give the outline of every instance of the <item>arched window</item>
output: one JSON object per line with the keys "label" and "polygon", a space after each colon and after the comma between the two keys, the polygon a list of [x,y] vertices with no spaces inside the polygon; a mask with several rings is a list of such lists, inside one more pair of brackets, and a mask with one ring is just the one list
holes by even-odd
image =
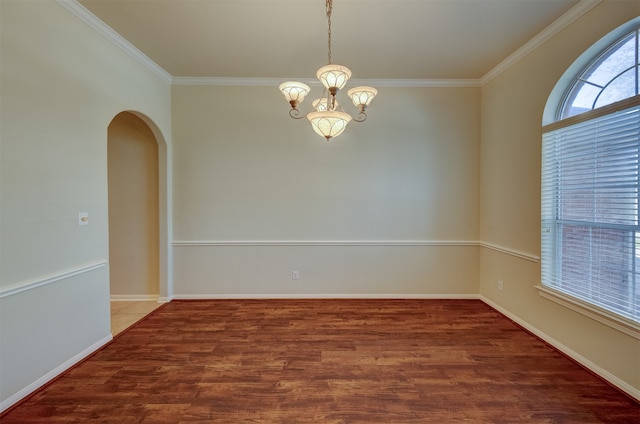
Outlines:
{"label": "arched window", "polygon": [[617,36],[595,54],[570,79],[559,101],[551,99],[546,108],[555,107],[555,121],[543,127],[542,173],[542,293],[589,310],[590,315],[603,316],[621,324],[636,335],[640,334],[640,173],[640,19],[636,19]]}
{"label": "arched window", "polygon": [[558,118],[563,119],[591,110],[599,108],[640,94],[638,74],[639,70],[639,30],[636,28],[611,45],[603,52],[595,58],[575,80],[565,96]]}

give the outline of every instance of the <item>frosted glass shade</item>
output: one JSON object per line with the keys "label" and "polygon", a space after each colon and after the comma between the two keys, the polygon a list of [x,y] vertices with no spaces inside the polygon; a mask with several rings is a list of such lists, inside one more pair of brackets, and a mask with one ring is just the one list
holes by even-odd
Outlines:
{"label": "frosted glass shade", "polygon": [[338,111],[316,111],[308,114],[307,117],[311,124],[314,131],[319,135],[325,138],[327,141],[339,135],[345,130],[347,125],[352,119],[350,115],[346,113]]}
{"label": "frosted glass shade", "polygon": [[295,106],[304,100],[305,96],[309,93],[310,89],[309,86],[300,82],[291,81],[280,84],[279,88],[285,97],[288,102],[295,108]]}
{"label": "frosted glass shade", "polygon": [[341,89],[344,87],[351,76],[351,71],[347,67],[340,65],[334,64],[330,64],[322,67],[317,71],[317,77],[327,89],[334,88]]}
{"label": "frosted glass shade", "polygon": [[378,93],[376,89],[372,87],[366,86],[361,86],[350,89],[347,94],[352,100],[355,106],[359,108],[362,111],[364,111]]}

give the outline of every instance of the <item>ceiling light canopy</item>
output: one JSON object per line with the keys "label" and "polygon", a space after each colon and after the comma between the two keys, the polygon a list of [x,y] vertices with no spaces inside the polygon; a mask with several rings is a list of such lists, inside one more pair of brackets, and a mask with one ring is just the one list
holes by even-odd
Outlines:
{"label": "ceiling light canopy", "polygon": [[362,122],[366,120],[366,109],[377,94],[377,90],[372,87],[363,86],[350,89],[347,93],[353,103],[358,109],[359,113],[356,118],[351,117],[348,113],[344,112],[336,100],[337,94],[347,83],[351,76],[351,70],[344,66],[331,63],[331,28],[332,0],[326,0],[326,13],[328,25],[328,64],[317,70],[317,77],[323,85],[324,89],[322,97],[313,101],[313,111],[301,117],[297,107],[310,92],[309,86],[300,82],[291,81],[280,84],[279,88],[291,106],[289,114],[293,119],[300,119],[306,117],[310,122],[314,131],[321,136],[328,140],[341,134],[351,120]]}

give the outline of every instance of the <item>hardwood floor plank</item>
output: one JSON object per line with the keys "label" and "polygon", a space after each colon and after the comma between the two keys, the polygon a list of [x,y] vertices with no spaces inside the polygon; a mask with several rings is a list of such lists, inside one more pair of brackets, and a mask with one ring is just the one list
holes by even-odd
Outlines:
{"label": "hardwood floor plank", "polygon": [[171,302],[118,336],[113,342],[0,418],[0,423],[192,423],[508,423],[640,423],[640,405],[479,301],[471,300],[228,300]]}

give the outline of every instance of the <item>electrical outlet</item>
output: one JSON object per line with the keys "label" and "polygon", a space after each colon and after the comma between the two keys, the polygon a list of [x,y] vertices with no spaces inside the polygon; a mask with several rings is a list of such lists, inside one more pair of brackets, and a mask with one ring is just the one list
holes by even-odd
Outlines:
{"label": "electrical outlet", "polygon": [[504,284],[502,280],[498,280],[497,285],[499,290],[503,290],[504,288]]}
{"label": "electrical outlet", "polygon": [[299,271],[292,271],[292,279],[294,280],[298,280],[299,278]]}

